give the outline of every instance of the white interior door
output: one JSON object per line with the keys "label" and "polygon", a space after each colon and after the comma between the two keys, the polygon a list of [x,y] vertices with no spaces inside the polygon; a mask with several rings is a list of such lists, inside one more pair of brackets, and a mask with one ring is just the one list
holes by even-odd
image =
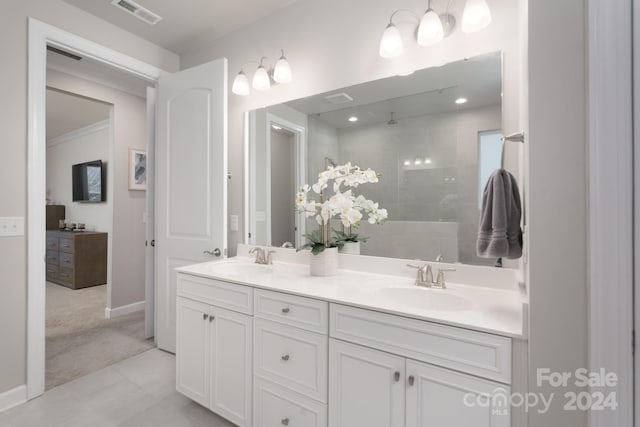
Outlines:
{"label": "white interior door", "polygon": [[155,183],[155,163],[156,125],[155,121],[156,115],[156,89],[151,87],[147,87],[147,162],[146,166],[147,184],[145,212],[146,228],[145,267],[145,338],[150,338],[154,336],[155,316],[155,269],[154,260],[155,256],[154,252],[155,240],[154,201]]}
{"label": "white interior door", "polygon": [[158,348],[175,353],[176,333],[176,267],[226,257],[227,147],[227,60],[223,58],[170,75],[161,77],[158,85],[156,164],[156,219],[156,340]]}

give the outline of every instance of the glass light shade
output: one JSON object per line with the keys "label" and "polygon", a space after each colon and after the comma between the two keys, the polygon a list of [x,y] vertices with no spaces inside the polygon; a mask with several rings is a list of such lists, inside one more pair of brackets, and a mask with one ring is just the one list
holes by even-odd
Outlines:
{"label": "glass light shade", "polygon": [[244,95],[249,95],[250,91],[249,82],[247,77],[245,73],[241,70],[235,78],[232,87],[232,91],[234,94],[241,95],[246,96]]}
{"label": "glass light shade", "polygon": [[264,66],[260,65],[253,76],[252,85],[254,89],[264,91],[270,89],[271,85],[270,79],[268,74]]}
{"label": "glass light shade", "polygon": [[289,63],[283,55],[276,63],[273,74],[273,78],[275,82],[282,83],[290,83],[292,80],[292,71]]}
{"label": "glass light shade", "polygon": [[386,58],[393,58],[398,56],[403,53],[403,47],[402,38],[400,32],[396,26],[390,23],[385,30],[382,36],[380,43],[379,53],[381,57]]}
{"label": "glass light shade", "polygon": [[430,46],[436,44],[442,40],[444,36],[444,31],[442,23],[439,16],[433,9],[428,9],[421,19],[418,30],[417,39],[418,44],[422,46]]}
{"label": "glass light shade", "polygon": [[491,21],[491,12],[485,0],[467,0],[464,9],[462,19],[462,32],[467,33],[478,31],[488,26]]}

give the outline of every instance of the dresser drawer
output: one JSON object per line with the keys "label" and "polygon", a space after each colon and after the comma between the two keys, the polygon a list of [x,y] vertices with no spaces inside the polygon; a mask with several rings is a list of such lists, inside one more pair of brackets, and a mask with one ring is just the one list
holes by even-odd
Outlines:
{"label": "dresser drawer", "polygon": [[328,331],[328,303],[324,301],[264,290],[256,289],[254,293],[255,303],[255,316],[283,323],[326,335]]}
{"label": "dresser drawer", "polygon": [[59,265],[62,267],[74,268],[74,254],[69,253],[65,252],[60,252],[59,255]]}
{"label": "dresser drawer", "polygon": [[63,252],[73,253],[74,251],[74,242],[73,237],[60,237],[59,240],[59,250]]}
{"label": "dresser drawer", "polygon": [[327,402],[327,371],[328,349],[328,337],[326,336],[270,321],[256,318],[254,322],[254,373],[282,385],[323,402]]}
{"label": "dresser drawer", "polygon": [[327,427],[327,406],[304,396],[300,395],[276,384],[258,377],[254,377],[254,427]]}
{"label": "dresser drawer", "polygon": [[177,274],[177,295],[246,314],[253,315],[253,288],[226,282],[179,273]]}
{"label": "dresser drawer", "polygon": [[59,268],[58,265],[48,264],[46,266],[46,280],[54,280],[58,279]]}
{"label": "dresser drawer", "polygon": [[47,237],[46,240],[46,250],[49,251],[58,251],[59,244],[58,239],[57,237]]}
{"label": "dresser drawer", "polygon": [[58,279],[67,283],[72,284],[74,278],[75,272],[72,268],[64,267],[59,267],[58,275]]}
{"label": "dresser drawer", "polygon": [[56,265],[56,267],[59,263],[59,252],[55,251],[50,251],[49,249],[46,253],[46,263],[52,265]]}
{"label": "dresser drawer", "polygon": [[407,357],[505,383],[511,383],[511,339],[504,337],[397,316],[335,304],[330,305],[330,336],[335,338],[360,344]]}

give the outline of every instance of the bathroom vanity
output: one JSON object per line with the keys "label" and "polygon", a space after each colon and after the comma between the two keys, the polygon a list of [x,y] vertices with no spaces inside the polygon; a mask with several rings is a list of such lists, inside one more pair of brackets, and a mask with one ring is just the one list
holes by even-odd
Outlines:
{"label": "bathroom vanity", "polygon": [[[177,283],[177,391],[239,426],[366,427],[460,426],[497,427],[517,425],[505,402],[518,381],[515,367],[521,364],[526,303],[514,270],[456,265],[458,271],[447,274],[447,289],[427,289],[414,286],[415,272],[398,259],[340,255],[340,274],[330,277],[309,277],[308,253],[281,249],[274,255],[274,265],[256,265],[248,255],[249,246],[239,245],[237,258],[179,268]],[[433,263],[435,269],[452,265]]]}

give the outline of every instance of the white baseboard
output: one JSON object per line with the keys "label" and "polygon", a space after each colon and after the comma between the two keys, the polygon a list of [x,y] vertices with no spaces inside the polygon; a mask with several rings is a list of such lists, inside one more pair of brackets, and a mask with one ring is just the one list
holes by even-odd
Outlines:
{"label": "white baseboard", "polygon": [[145,308],[145,301],[141,301],[115,308],[105,308],[105,318],[115,318],[121,316],[139,311],[143,311]]}
{"label": "white baseboard", "polygon": [[24,403],[27,401],[27,389],[26,385],[22,385],[7,391],[0,393],[0,412],[2,412],[9,409]]}

